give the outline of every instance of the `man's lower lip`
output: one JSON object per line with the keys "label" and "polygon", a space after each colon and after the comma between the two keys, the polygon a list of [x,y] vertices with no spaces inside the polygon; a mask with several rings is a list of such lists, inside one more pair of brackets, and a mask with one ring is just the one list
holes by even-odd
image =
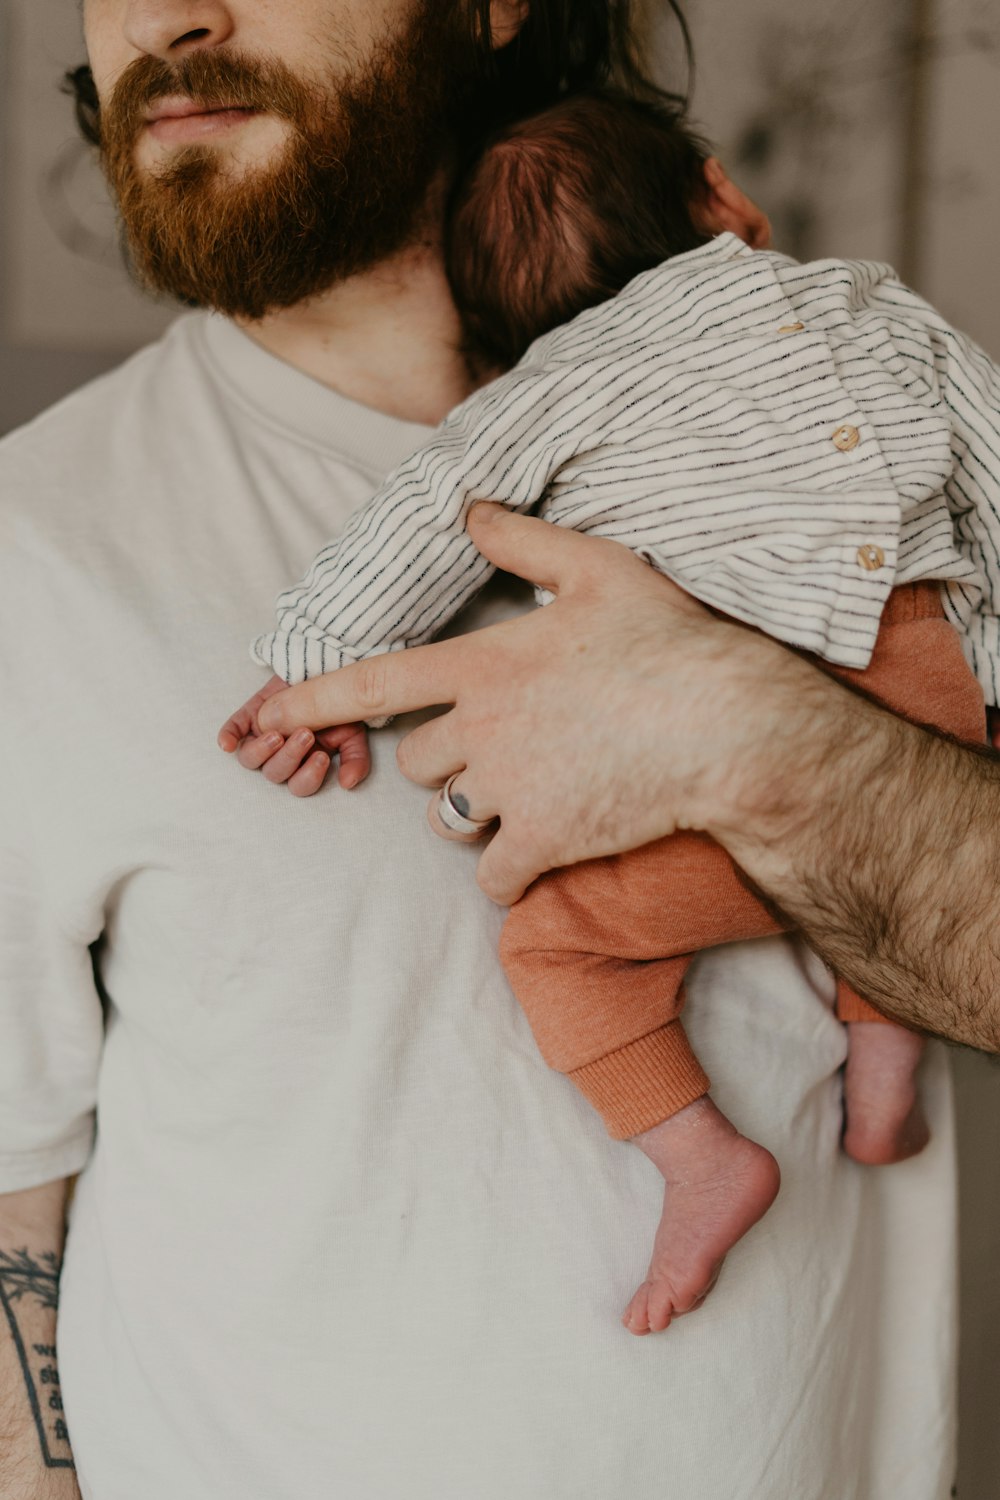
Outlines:
{"label": "man's lower lip", "polygon": [[164,143],[181,143],[204,139],[216,134],[225,132],[253,118],[258,111],[247,109],[226,109],[179,116],[167,116],[149,123],[146,128],[153,138]]}

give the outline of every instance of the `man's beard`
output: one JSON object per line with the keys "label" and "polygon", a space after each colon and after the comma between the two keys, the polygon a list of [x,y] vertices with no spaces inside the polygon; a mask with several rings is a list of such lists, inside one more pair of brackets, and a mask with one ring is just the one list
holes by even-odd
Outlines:
{"label": "man's beard", "polygon": [[[453,7],[442,0],[420,0],[405,32],[381,43],[365,61],[319,85],[302,83],[281,61],[213,50],[193,52],[172,67],[148,55],[129,65],[101,113],[101,160],[117,198],[132,265],[142,284],[186,302],[257,321],[271,310],[293,306],[374,265],[413,242],[422,228],[430,187],[471,109],[473,64],[470,48],[457,35]],[[263,111],[289,122],[289,138],[267,165],[231,167],[226,147],[191,145],[179,150],[157,171],[140,170],[134,161],[136,143],[151,103],[177,94],[208,103]]]}

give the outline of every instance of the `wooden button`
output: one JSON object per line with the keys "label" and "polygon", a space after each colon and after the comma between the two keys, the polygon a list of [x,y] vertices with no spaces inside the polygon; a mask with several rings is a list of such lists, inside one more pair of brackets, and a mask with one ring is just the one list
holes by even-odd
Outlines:
{"label": "wooden button", "polygon": [[779,333],[784,334],[802,331],[805,329],[805,324],[801,322],[790,323],[779,328]]}
{"label": "wooden button", "polygon": [[860,441],[860,433],[856,427],[849,425],[843,425],[834,432],[832,439],[835,446],[842,452],[848,452],[857,447]]}
{"label": "wooden button", "polygon": [[868,571],[875,571],[881,569],[885,562],[885,556],[882,549],[874,545],[867,545],[858,549],[857,559],[862,568]]}

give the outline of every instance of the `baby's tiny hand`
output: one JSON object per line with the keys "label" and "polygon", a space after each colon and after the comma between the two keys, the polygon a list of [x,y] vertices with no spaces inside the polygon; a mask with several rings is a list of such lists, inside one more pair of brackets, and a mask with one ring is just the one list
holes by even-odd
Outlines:
{"label": "baby's tiny hand", "polygon": [[278,733],[261,734],[258,718],[259,709],[268,698],[285,687],[281,677],[275,676],[227,720],[218,735],[218,743],[226,753],[235,753],[241,767],[260,771],[270,782],[286,785],[293,795],[304,797],[313,795],[324,784],[335,752],[339,757],[338,782],[346,789],[352,789],[368,776],[371,764],[365,725],[355,723],[328,728],[316,734],[305,728],[297,729],[286,739]]}
{"label": "baby's tiny hand", "polygon": [[987,707],[987,721],[988,741],[995,748],[1000,750],[1000,708]]}

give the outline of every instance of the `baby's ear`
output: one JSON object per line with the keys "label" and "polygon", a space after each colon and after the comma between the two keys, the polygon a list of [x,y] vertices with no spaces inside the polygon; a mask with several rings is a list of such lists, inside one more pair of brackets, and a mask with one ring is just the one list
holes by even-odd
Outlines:
{"label": "baby's ear", "polygon": [[753,249],[768,249],[771,243],[771,226],[767,217],[748,196],[730,180],[719,160],[713,157],[706,161],[704,167],[705,193],[693,212],[698,228],[709,234],[717,234],[728,231],[735,234]]}

